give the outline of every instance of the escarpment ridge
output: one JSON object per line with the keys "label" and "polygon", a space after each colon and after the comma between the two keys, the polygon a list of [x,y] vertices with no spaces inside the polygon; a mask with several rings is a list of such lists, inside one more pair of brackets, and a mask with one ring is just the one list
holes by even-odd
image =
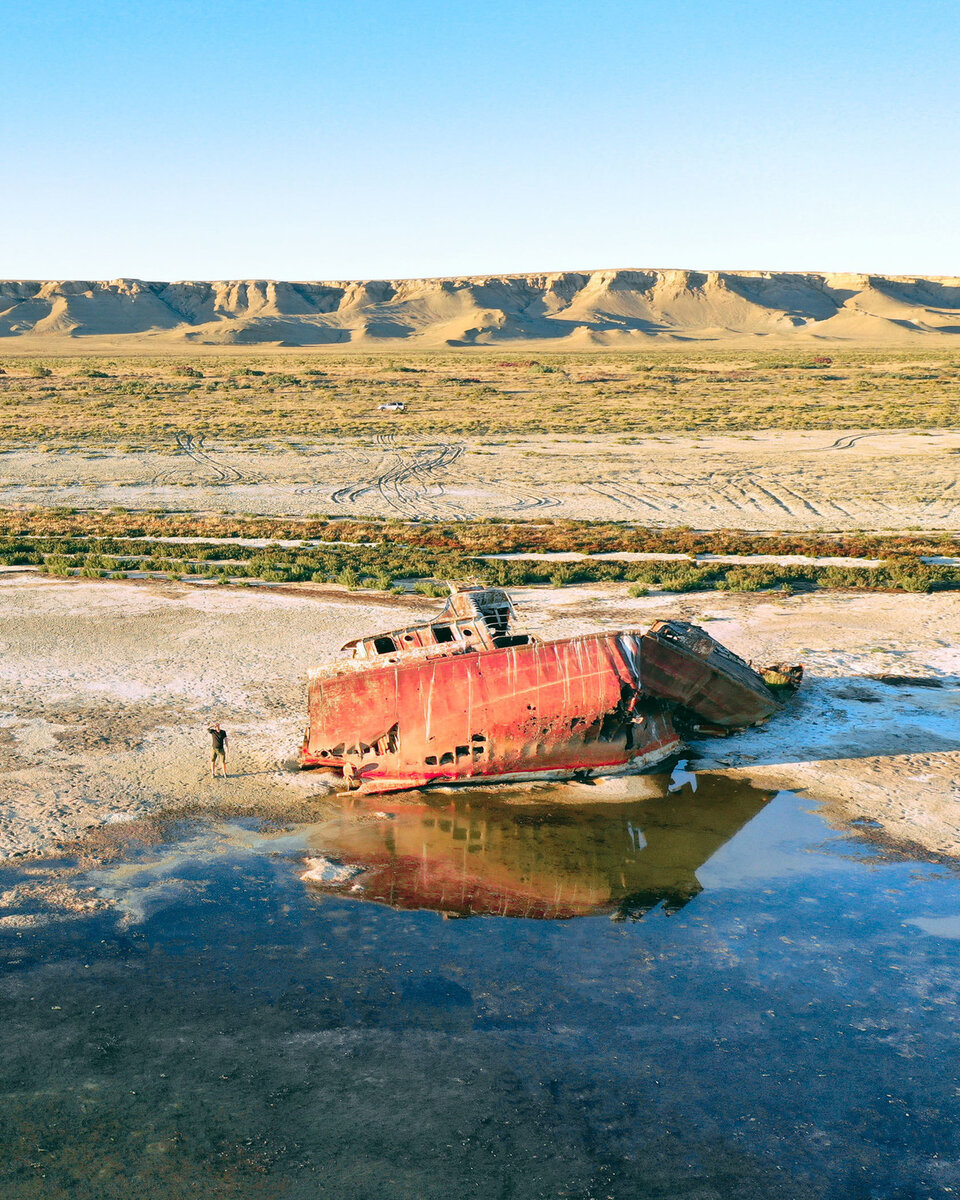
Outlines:
{"label": "escarpment ridge", "polygon": [[547,345],[557,349],[640,348],[658,344],[749,342],[888,345],[955,340],[960,346],[960,277],[774,272],[613,269],[592,271],[418,279],[305,282],[258,280],[152,282],[128,278],[109,281],[0,281],[0,346],[13,350],[95,349],[107,344],[161,348],[247,345],[438,348],[494,346],[515,343]]}

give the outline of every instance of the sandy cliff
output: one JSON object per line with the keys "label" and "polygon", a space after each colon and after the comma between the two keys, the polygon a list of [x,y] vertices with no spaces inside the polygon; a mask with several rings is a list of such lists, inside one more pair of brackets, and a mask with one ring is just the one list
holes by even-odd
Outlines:
{"label": "sandy cliff", "polygon": [[715,342],[841,342],[877,345],[960,339],[960,278],[799,273],[620,270],[430,279],[332,282],[226,281],[217,282],[79,281],[0,281],[0,346],[41,351],[106,343],[187,346],[289,345],[433,348],[533,343],[567,349],[603,347],[638,348],[658,343]]}

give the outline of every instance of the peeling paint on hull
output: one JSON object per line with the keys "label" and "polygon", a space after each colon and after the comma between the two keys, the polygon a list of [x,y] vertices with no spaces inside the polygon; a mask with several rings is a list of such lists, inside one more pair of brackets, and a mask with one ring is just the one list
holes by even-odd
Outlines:
{"label": "peeling paint on hull", "polygon": [[[670,755],[680,743],[667,712],[643,710],[632,672],[616,634],[465,653],[313,678],[310,691],[310,727],[301,758],[303,765],[341,767],[367,792],[389,791],[438,783],[515,781],[530,778],[568,778],[578,774],[604,774],[633,765],[649,765]],[[353,731],[353,741],[345,746],[343,730]]]}
{"label": "peeling paint on hull", "polygon": [[537,782],[569,781],[594,777],[613,777],[647,770],[676,754],[681,746],[681,740],[667,719],[669,730],[662,742],[645,747],[627,760],[585,767],[581,765],[538,769],[531,764],[526,770],[496,774],[479,773],[423,776],[419,781],[412,777],[399,777],[393,780],[378,775],[373,778],[364,778],[357,794],[380,793],[433,786],[459,786]]}

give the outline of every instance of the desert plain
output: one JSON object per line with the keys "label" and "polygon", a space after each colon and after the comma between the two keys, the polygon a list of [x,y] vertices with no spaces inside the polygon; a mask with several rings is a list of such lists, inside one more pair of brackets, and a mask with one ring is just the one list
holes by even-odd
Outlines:
{"label": "desert plain", "polygon": [[[644,625],[666,615],[696,621],[747,659],[803,662],[805,685],[786,713],[758,730],[690,745],[689,768],[799,791],[840,826],[851,823],[889,845],[950,862],[960,858],[960,590],[960,350],[940,334],[933,345],[678,346],[565,352],[510,346],[346,352],[342,345],[301,348],[102,344],[93,352],[11,336],[0,363],[0,509],[8,544],[37,548],[33,557],[8,553],[0,583],[0,855],[34,856],[71,846],[95,855],[114,826],[183,810],[299,815],[322,803],[337,781],[292,767],[305,721],[305,671],[354,636],[428,618],[444,579],[423,567],[369,578],[378,553],[482,523],[488,565],[500,528],[516,569],[550,536],[549,560],[582,565],[595,522],[615,560],[619,530],[635,559],[691,561],[684,538],[719,539],[738,564],[856,563],[866,584],[732,577],[719,584],[556,577],[508,580],[524,625],[543,636]],[[339,542],[339,575],[241,570],[242,554],[216,554],[217,578],[195,561],[122,558],[103,539],[110,521],[178,535],[214,552],[216,523],[256,522],[261,555],[308,542],[309,522],[370,523],[361,566],[352,571],[349,545]],[[939,564],[940,576],[905,587],[870,585],[869,571],[902,562]],[[530,801],[597,804],[621,795],[618,784],[529,790]],[[210,780],[207,725],[217,719],[230,732],[229,779]],[[16,927],[31,920],[28,894],[7,895],[1,921]],[[91,558],[58,541],[69,524],[70,538],[90,538]],[[238,525],[218,540],[239,548]],[[645,530],[657,543],[644,555]]]}

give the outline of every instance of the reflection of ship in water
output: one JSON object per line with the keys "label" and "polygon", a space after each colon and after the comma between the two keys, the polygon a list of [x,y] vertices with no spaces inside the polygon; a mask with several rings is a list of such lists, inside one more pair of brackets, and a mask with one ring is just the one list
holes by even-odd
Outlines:
{"label": "reflection of ship in water", "polygon": [[675,912],[702,890],[696,871],[766,805],[774,793],[722,777],[700,776],[698,791],[667,794],[667,777],[646,777],[647,798],[637,802],[571,807],[473,803],[457,797],[444,805],[439,797],[395,806],[390,814],[374,812],[361,801],[347,802],[313,839],[313,866],[304,877],[310,887],[325,893],[346,894],[404,909],[432,909],[454,915],[485,914],[518,917],[560,919],[597,913],[636,918],[658,905]]}

